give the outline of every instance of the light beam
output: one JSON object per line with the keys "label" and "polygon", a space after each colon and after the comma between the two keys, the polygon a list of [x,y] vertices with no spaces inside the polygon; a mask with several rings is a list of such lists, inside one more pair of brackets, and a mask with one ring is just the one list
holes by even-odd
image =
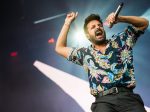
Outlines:
{"label": "light beam", "polygon": [[[85,112],[92,112],[90,111],[91,103],[94,102],[94,98],[91,94],[90,96],[90,90],[88,84],[89,83],[76,77],[72,75],[59,70],[43,63],[39,61],[35,61],[33,65],[39,70],[46,76],[53,81],[60,87],[62,88],[62,90],[74,99],[82,108]],[[73,83],[74,82],[76,83]]]}
{"label": "light beam", "polygon": [[34,24],[36,24],[48,21],[54,19],[67,15],[67,13],[64,13],[60,14],[46,18],[35,21]]}

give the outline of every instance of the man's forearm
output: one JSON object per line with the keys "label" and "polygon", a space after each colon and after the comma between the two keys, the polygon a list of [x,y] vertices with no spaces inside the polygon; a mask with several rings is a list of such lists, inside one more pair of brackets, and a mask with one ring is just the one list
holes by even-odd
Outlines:
{"label": "man's forearm", "polygon": [[61,47],[66,47],[67,45],[67,37],[70,26],[70,23],[64,23],[64,24],[58,37],[56,44],[56,48],[55,48],[57,52],[57,48],[58,49]]}
{"label": "man's forearm", "polygon": [[135,27],[139,29],[140,30],[145,30],[147,28],[149,24],[148,20],[145,19],[145,18],[134,16],[118,16],[118,22],[123,22],[131,24]]}

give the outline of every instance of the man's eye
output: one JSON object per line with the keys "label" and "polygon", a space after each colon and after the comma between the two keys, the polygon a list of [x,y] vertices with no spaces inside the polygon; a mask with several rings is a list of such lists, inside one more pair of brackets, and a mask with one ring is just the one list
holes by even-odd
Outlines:
{"label": "man's eye", "polygon": [[100,27],[102,27],[102,25],[100,24],[97,25]]}
{"label": "man's eye", "polygon": [[93,29],[95,27],[93,26],[90,28]]}

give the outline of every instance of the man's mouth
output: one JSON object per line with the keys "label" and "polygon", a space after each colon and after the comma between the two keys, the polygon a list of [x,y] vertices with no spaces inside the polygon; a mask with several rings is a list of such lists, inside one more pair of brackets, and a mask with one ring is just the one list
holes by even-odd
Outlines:
{"label": "man's mouth", "polygon": [[95,35],[98,39],[101,38],[103,33],[101,32],[103,31],[97,30],[95,31]]}

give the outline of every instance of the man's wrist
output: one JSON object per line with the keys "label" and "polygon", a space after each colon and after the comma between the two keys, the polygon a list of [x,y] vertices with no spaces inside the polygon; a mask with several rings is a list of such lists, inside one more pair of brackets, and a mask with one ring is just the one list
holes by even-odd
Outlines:
{"label": "man's wrist", "polygon": [[117,24],[119,22],[126,22],[126,20],[125,16],[118,16],[117,20]]}
{"label": "man's wrist", "polygon": [[68,26],[72,25],[70,24],[72,23],[65,21],[64,25]]}

